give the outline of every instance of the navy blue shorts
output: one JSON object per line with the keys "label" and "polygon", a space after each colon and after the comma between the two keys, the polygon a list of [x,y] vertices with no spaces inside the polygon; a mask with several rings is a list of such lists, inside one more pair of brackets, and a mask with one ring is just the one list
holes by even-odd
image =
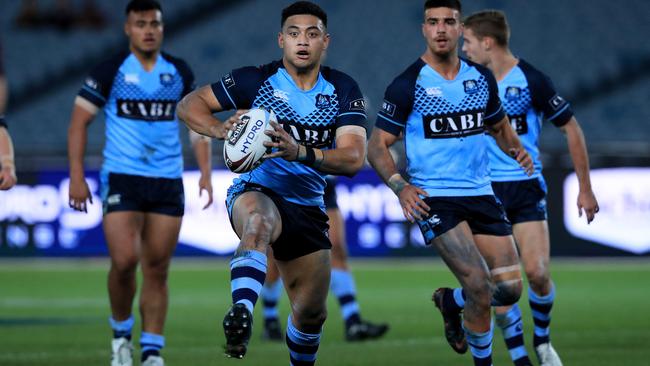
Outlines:
{"label": "navy blue shorts", "polygon": [[275,259],[285,261],[294,259],[322,250],[328,250],[332,247],[328,234],[329,228],[328,217],[320,207],[300,205],[287,201],[273,191],[260,185],[242,182],[231,186],[228,190],[226,204],[233,229],[232,214],[232,209],[236,198],[243,193],[250,191],[256,191],[262,193],[270,198],[276,206],[280,214],[282,223],[281,233],[275,242],[271,243]]}
{"label": "navy blue shorts", "polygon": [[184,192],[182,179],[157,178],[115,173],[101,174],[103,214],[119,211],[127,211],[150,212],[179,217],[184,215]]}
{"label": "navy blue shorts", "polygon": [[330,176],[326,177],[326,186],[324,190],[324,202],[326,209],[337,209],[338,207],[336,189],[335,190],[336,182],[336,178]]}
{"label": "navy blue shorts", "polygon": [[492,182],[493,192],[502,202],[509,220],[513,225],[519,223],[533,221],[542,221],[547,220],[546,197],[546,185],[542,178],[538,178],[528,180],[504,182]]}
{"label": "navy blue shorts", "polygon": [[481,196],[453,197],[426,197],[424,200],[430,208],[429,215],[425,220],[417,221],[424,238],[427,245],[430,245],[432,240],[457,226],[461,221],[466,221],[469,225],[473,234],[482,234],[498,236],[506,236],[512,234],[512,229],[503,209],[503,206],[495,196],[491,195],[485,195]]}

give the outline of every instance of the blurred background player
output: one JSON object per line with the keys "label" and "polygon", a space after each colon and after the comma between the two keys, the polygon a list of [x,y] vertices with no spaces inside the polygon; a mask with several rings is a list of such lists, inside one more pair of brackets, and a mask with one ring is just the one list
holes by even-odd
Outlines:
{"label": "blurred background player", "polygon": [[[85,212],[88,200],[92,205],[92,196],[86,183],[83,162],[88,126],[102,107],[106,117],[106,142],[101,176],[103,209],[103,225],[111,261],[108,279],[108,288],[112,314],[110,320],[113,333],[111,366],[132,365],[132,329],[134,322],[132,307],[136,289],[136,269],[141,264],[143,279],[139,304],[142,327],[140,339],[142,364],[151,366],[164,364],[160,352],[165,342],[163,331],[168,305],[167,277],[172,254],[177,244],[184,208],[184,191],[181,177],[183,169],[178,122],[175,111],[177,102],[193,89],[194,77],[188,65],[182,60],[161,52],[163,36],[162,8],[156,0],[132,0],[126,7],[126,21],[124,29],[129,41],[129,50],[112,58],[93,69],[76,98],[70,123],[68,144],[70,165],[70,207]],[[194,134],[193,143],[196,157],[201,170],[200,191],[206,190],[209,197],[208,206],[212,201],[212,188],[210,180],[210,141]]]}
{"label": "blurred background player", "polygon": [[[598,203],[592,190],[589,174],[589,160],[583,133],[568,104],[556,91],[550,79],[524,60],[516,58],[509,49],[510,30],[504,13],[496,10],[487,10],[473,14],[465,19],[463,50],[469,59],[490,68],[498,83],[499,95],[513,127],[519,135],[523,145],[530,153],[535,165],[535,172],[531,177],[523,173],[515,162],[499,149],[494,139],[490,139],[489,150],[492,185],[496,196],[500,199],[513,226],[513,233],[529,284],[529,303],[533,313],[534,329],[533,344],[542,366],[558,366],[562,364],[550,341],[550,329],[551,311],[555,296],[555,286],[551,280],[549,268],[550,248],[546,208],[546,184],[541,173],[542,166],[539,154],[539,136],[544,118],[550,121],[566,135],[570,154],[579,183],[579,193],[577,199],[579,214],[585,213],[587,222],[591,222],[598,211]],[[520,308],[516,304],[510,307],[496,307],[497,325],[501,328],[514,365],[531,365],[524,344],[522,319]]]}
{"label": "blurred background player", "polygon": [[223,323],[226,340],[226,355],[242,359],[246,352],[251,333],[253,309],[265,280],[267,268],[267,249],[271,244],[278,268],[287,291],[292,311],[287,323],[286,338],[291,364],[308,366],[315,363],[326,313],[326,303],[331,272],[327,217],[324,208],[323,193],[327,174],[352,176],[363,167],[366,146],[365,107],[363,96],[356,82],[344,73],[321,65],[322,56],[329,44],[326,13],[314,3],[299,0],[283,9],[278,44],[282,51],[282,59],[259,67],[237,68],[212,85],[203,87],[187,96],[179,105],[179,115],[191,128],[200,133],[222,139],[238,120],[240,112],[223,123],[212,116],[212,112],[230,109],[264,108],[276,112],[279,123],[270,122],[274,130],[266,132],[275,140],[264,144],[274,149],[260,166],[236,179],[228,190],[227,205],[233,227],[241,240],[231,262],[231,287],[233,304],[226,314]]}
{"label": "blurred background player", "polygon": [[[329,237],[332,244],[331,259],[332,272],[331,276],[330,289],[337,298],[344,323],[346,341],[356,341],[379,338],[385,334],[389,328],[388,324],[374,324],[361,318],[359,305],[356,298],[356,286],[348,264],[345,224],[337,203],[337,197],[335,188],[337,179],[333,176],[327,176],[327,184],[324,191],[324,199],[329,226]],[[279,279],[279,274],[271,253],[269,253],[266,279],[260,295],[263,304],[264,324],[263,338],[271,340],[282,340],[281,324],[279,319],[278,302],[282,294],[282,283]]]}
{"label": "blurred background player", "polygon": [[0,42],[0,190],[7,190],[14,186],[17,181],[15,169],[14,152],[12,140],[7,128],[7,125],[5,119],[5,113],[8,96],[8,86],[4,71],[2,49],[2,45]]}
{"label": "blurred background player", "polygon": [[[418,223],[426,243],[434,247],[468,294],[462,325],[460,319],[461,307],[447,308],[453,301],[452,289],[439,289],[434,294],[434,302],[443,315],[446,339],[456,352],[465,353],[469,344],[475,366],[491,365],[492,334],[490,304],[510,305],[519,299],[522,285],[517,252],[503,207],[493,194],[489,176],[486,129],[495,137],[500,148],[508,153],[518,167],[530,175],[533,169],[532,160],[513,131],[502,108],[495,79],[488,69],[458,58],[458,43],[462,30],[460,21],[461,5],[458,0],[429,0],[425,2],[422,30],[427,46],[424,54],[395,79],[386,90],[384,101],[369,142],[368,159],[379,175],[398,197],[405,216],[409,221]],[[403,130],[410,182],[401,176],[388,149],[397,141]]]}

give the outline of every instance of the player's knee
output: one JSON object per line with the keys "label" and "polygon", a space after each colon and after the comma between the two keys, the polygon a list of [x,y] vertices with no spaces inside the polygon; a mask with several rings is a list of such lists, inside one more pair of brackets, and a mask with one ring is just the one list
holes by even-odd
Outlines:
{"label": "player's knee", "polygon": [[270,218],[262,214],[253,211],[246,222],[244,235],[242,237],[242,241],[247,244],[258,245],[267,244],[270,242],[272,230],[272,222]]}
{"label": "player's knee", "polygon": [[520,279],[518,280],[513,280],[496,282],[494,286],[493,295],[493,305],[500,306],[514,305],[519,299],[521,295],[522,289],[522,283]]}
{"label": "player's knee", "polygon": [[550,287],[550,274],[546,268],[546,267],[539,266],[530,270],[526,270],[526,275],[528,279],[530,285],[536,292],[546,288]]}
{"label": "player's knee", "polygon": [[124,257],[112,258],[111,263],[111,270],[120,277],[127,277],[134,276],[137,268],[138,262],[138,258],[134,256]]}
{"label": "player's knee", "polygon": [[296,326],[309,332],[319,332],[327,317],[327,311],[325,306],[298,306],[294,308],[292,316]]}

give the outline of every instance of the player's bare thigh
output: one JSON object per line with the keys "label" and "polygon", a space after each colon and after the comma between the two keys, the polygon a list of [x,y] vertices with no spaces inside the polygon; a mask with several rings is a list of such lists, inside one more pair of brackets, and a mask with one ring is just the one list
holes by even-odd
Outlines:
{"label": "player's bare thigh", "polygon": [[347,249],[345,235],[345,224],[341,213],[338,208],[329,208],[326,210],[329,220],[329,237],[332,244],[331,260],[332,268],[348,270],[347,257]]}
{"label": "player's bare thigh", "polygon": [[433,239],[433,245],[436,249],[438,253],[463,286],[467,285],[469,277],[477,275],[488,277],[488,268],[479,251],[473,239],[471,231],[467,222],[463,221],[450,230],[439,236]]}
{"label": "player's bare thigh", "polygon": [[299,330],[311,333],[320,332],[320,327],[326,316],[326,302],[330,281],[330,250],[320,250],[289,261],[276,261],[279,270],[290,301],[295,324]]}
{"label": "player's bare thigh", "polygon": [[235,200],[232,211],[232,219],[236,233],[241,239],[244,234],[244,231],[251,215],[256,213],[262,215],[270,224],[271,230],[270,243],[274,242],[281,235],[282,222],[280,214],[276,206],[269,197],[262,193],[254,191],[250,191],[240,194]]}
{"label": "player's bare thigh", "polygon": [[113,264],[122,269],[136,265],[138,260],[142,236],[142,231],[144,226],[145,216],[144,212],[130,211],[114,211],[103,216],[103,227],[108,248]]}
{"label": "player's bare thigh", "polygon": [[173,216],[156,213],[146,213],[143,231],[143,239],[141,253],[141,257],[144,265],[145,260],[149,265],[165,264],[160,262],[168,262],[178,242],[179,234],[182,220],[182,216]]}
{"label": "player's bare thigh", "polygon": [[549,272],[550,250],[550,241],[547,221],[541,220],[518,223],[513,226],[513,233],[519,249],[522,263],[527,276],[534,290],[539,293],[546,294],[550,292],[550,276]]}

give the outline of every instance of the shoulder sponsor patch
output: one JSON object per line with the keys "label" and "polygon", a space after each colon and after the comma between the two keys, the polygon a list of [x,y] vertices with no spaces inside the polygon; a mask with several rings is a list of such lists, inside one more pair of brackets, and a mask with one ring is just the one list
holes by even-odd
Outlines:
{"label": "shoulder sponsor patch", "polygon": [[554,110],[557,110],[565,104],[566,102],[561,96],[556,94],[553,98],[551,98],[549,102],[551,106]]}
{"label": "shoulder sponsor patch", "polygon": [[361,99],[354,100],[350,102],[350,110],[356,110],[365,111],[365,101],[363,98],[359,98]]}
{"label": "shoulder sponsor patch", "polygon": [[391,117],[393,117],[396,109],[396,105],[386,100],[382,101],[381,112]]}
{"label": "shoulder sponsor patch", "polygon": [[230,73],[224,76],[222,80],[223,83],[226,88],[230,88],[236,85],[234,79]]}

